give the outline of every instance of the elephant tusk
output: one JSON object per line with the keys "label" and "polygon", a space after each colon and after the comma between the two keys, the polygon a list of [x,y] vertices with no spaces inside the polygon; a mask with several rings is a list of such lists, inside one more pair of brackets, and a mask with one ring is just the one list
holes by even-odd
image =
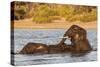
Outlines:
{"label": "elephant tusk", "polygon": [[67,39],[71,39],[67,36],[65,37],[58,37],[62,39],[64,38]]}

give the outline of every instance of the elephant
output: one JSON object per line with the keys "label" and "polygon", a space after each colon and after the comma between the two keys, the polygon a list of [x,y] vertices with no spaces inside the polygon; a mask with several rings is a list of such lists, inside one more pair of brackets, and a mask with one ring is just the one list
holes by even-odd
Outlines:
{"label": "elephant", "polygon": [[55,45],[49,45],[48,47],[49,51],[48,52],[49,54],[56,53],[64,53],[72,51],[70,50],[72,47],[72,45],[69,45],[63,42],[62,44],[59,43]]}
{"label": "elephant", "polygon": [[48,45],[48,50],[49,48],[48,53],[49,54],[61,53],[62,52],[61,48],[60,48],[56,45]]}
{"label": "elephant", "polygon": [[62,45],[66,44],[64,43],[61,45],[57,44],[53,45],[49,45],[48,47],[49,51],[48,50],[49,54],[58,53],[63,53],[65,49],[64,45],[63,47]]}
{"label": "elephant", "polygon": [[[72,52],[77,52],[78,53],[91,51],[92,49],[92,47],[91,47],[89,42],[87,38],[87,31],[81,27],[80,27],[77,25],[72,25],[65,33],[63,36],[64,37],[68,36],[69,37],[71,41],[71,45],[69,47],[69,50]],[[66,38],[64,38],[60,41],[60,45],[61,45],[65,42]],[[64,49],[67,50],[68,50],[68,48]],[[67,47],[69,46],[68,45],[66,45]],[[65,46],[64,44],[63,46]]]}
{"label": "elephant", "polygon": [[54,45],[48,45],[40,43],[32,43],[30,42],[27,44],[26,45],[19,53],[22,54],[47,54],[60,53],[64,53],[68,52],[75,53],[83,53],[84,51],[84,53],[92,50],[92,47],[91,47],[89,42],[87,38],[87,31],[81,27],[80,27],[76,25],[72,25],[65,33],[63,36],[63,37],[67,37],[66,36],[71,40],[71,44],[69,45],[65,43],[66,38],[63,38],[58,44]]}
{"label": "elephant", "polygon": [[65,48],[66,47],[63,48],[62,46],[58,46],[58,44],[54,45],[49,45],[47,46],[46,44],[38,43],[33,43],[29,42],[29,43],[25,45],[19,53],[20,54],[52,54],[63,53]]}
{"label": "elephant", "polygon": [[30,43],[26,44],[27,45],[23,47],[23,49],[18,53],[23,54],[47,54],[48,53],[48,49],[47,45],[40,43],[34,43],[28,42]]}

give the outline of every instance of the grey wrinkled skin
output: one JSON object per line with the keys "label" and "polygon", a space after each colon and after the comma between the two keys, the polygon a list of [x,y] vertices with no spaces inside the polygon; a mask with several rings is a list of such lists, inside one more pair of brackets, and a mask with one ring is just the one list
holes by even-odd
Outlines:
{"label": "grey wrinkled skin", "polygon": [[45,54],[60,53],[69,52],[73,53],[71,52],[76,53],[88,52],[92,50],[92,49],[89,42],[87,38],[87,34],[86,30],[76,25],[72,25],[65,33],[63,36],[64,37],[68,36],[69,37],[71,41],[71,45],[66,44],[64,43],[66,40],[66,38],[64,38],[60,41],[61,42],[55,45],[49,45],[47,46],[46,44],[38,43],[31,43],[25,44],[27,45],[23,47],[23,49],[18,53],[23,54]]}
{"label": "grey wrinkled skin", "polygon": [[47,54],[48,53],[48,49],[47,45],[39,43],[33,43],[29,42],[31,43],[25,44],[27,45],[23,47],[23,49],[18,53],[23,54]]}
{"label": "grey wrinkled skin", "polygon": [[[71,38],[71,42],[72,48],[70,49],[74,52],[87,52],[92,50],[92,49],[89,42],[87,38],[87,34],[86,30],[76,25],[72,25],[65,33],[63,36],[64,37],[69,36],[67,37]],[[66,39],[65,38],[61,40],[60,44],[64,43]]]}

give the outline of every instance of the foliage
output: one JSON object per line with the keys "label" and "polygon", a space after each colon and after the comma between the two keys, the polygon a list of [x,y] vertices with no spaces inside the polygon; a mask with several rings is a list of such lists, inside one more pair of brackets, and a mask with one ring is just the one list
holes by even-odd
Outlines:
{"label": "foliage", "polygon": [[97,20],[97,13],[96,9],[92,9],[89,13],[88,10],[89,9],[83,8],[81,6],[81,8],[72,14],[66,16],[66,21],[71,21],[72,22],[77,21],[84,22],[88,22]]}
{"label": "foliage", "polygon": [[26,9],[23,7],[22,7],[17,10],[16,11],[18,14],[23,15],[26,13]]}
{"label": "foliage", "polygon": [[41,21],[41,23],[46,22],[52,22],[50,21],[54,19],[53,16],[57,15],[57,14],[54,9],[49,8],[47,5],[42,5],[39,7],[38,8],[34,14],[33,19],[34,22],[40,23]]}
{"label": "foliage", "polygon": [[84,14],[80,20],[80,21],[84,22],[88,22],[97,20],[97,16],[96,12],[98,11],[94,10],[92,12],[85,14]]}
{"label": "foliage", "polygon": [[97,10],[95,6],[83,6],[75,5],[77,6],[73,5],[63,5],[51,4],[37,3],[32,4],[34,3],[28,3],[18,2],[14,3],[16,4],[15,11],[15,16],[19,17],[19,19],[24,18],[31,18],[31,17],[33,18],[33,22],[40,23],[45,23],[50,22],[48,23],[52,22],[52,21],[57,19],[58,20],[62,19],[60,18],[65,18],[67,22],[68,21],[72,22],[76,21],[85,22],[93,21],[97,20]]}

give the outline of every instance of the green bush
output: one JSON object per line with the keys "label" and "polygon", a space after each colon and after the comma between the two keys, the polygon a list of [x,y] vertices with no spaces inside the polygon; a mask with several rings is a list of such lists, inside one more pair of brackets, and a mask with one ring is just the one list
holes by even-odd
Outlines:
{"label": "green bush", "polygon": [[33,17],[33,21],[39,23],[51,22],[54,18],[53,16],[57,15],[57,12],[53,9],[50,8],[46,5],[41,5],[37,10],[34,15]]}
{"label": "green bush", "polygon": [[25,7],[23,6],[21,6],[21,7],[15,10],[14,14],[17,18],[18,16],[18,19],[24,19],[25,15],[27,12]]}
{"label": "green bush", "polygon": [[83,22],[88,22],[97,20],[97,16],[96,12],[98,12],[96,10],[92,10],[92,12],[82,15],[84,16],[79,20]]}
{"label": "green bush", "polygon": [[33,21],[37,23],[46,23],[51,22],[51,18],[49,17],[37,17],[33,18]]}
{"label": "green bush", "polygon": [[35,10],[37,11],[34,11],[33,21],[37,23],[43,23],[48,22],[52,22],[52,20],[60,19],[62,17],[66,18],[66,21],[71,21],[72,22],[76,21],[87,22],[96,20],[97,16],[96,15],[96,9],[91,9],[93,10],[89,12],[88,9],[88,7],[84,7],[80,6],[80,9],[79,7],[77,11],[76,8],[71,6],[67,6],[63,5],[64,6],[58,6],[54,8],[51,7],[47,5],[42,5],[40,6]]}
{"label": "green bush", "polygon": [[95,21],[97,18],[96,12],[97,13],[96,9],[97,11],[96,7],[88,6],[83,6],[75,5],[77,6],[73,5],[63,5],[51,4],[37,3],[33,3],[35,4],[31,3],[16,2],[15,3],[14,14],[18,19],[18,20],[23,18],[23,19],[27,18],[31,18],[31,17],[33,18],[33,22],[39,23],[52,22],[52,20],[59,20],[63,18],[65,18],[67,22],[68,21],[72,21],[70,22],[79,21],[84,22]]}
{"label": "green bush", "polygon": [[20,8],[16,10],[16,13],[20,14],[18,15],[22,15],[26,14],[26,8],[22,6],[21,8],[20,6]]}
{"label": "green bush", "polygon": [[58,7],[57,9],[59,16],[60,16],[64,17],[68,15],[73,14],[74,9],[70,6],[60,6],[62,7]]}
{"label": "green bush", "polygon": [[71,21],[71,22],[75,21],[88,22],[97,20],[97,13],[96,15],[97,11],[94,9],[90,12],[82,12],[81,14],[77,13],[79,14],[71,14],[66,16],[66,21]]}

